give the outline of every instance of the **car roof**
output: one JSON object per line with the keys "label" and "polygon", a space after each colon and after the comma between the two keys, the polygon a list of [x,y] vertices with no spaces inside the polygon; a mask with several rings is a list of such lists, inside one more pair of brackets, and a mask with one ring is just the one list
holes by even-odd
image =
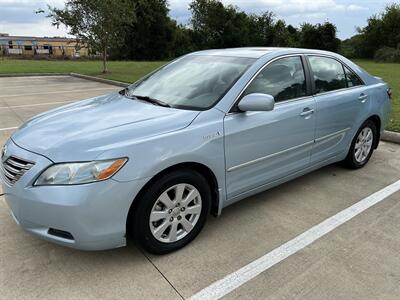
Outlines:
{"label": "car roof", "polygon": [[244,47],[240,48],[216,49],[199,51],[192,54],[195,55],[202,55],[221,56],[242,57],[258,59],[265,55],[269,54],[273,54],[278,55],[301,53],[315,53],[331,55],[336,55],[335,53],[327,51],[309,49],[295,48],[271,47]]}

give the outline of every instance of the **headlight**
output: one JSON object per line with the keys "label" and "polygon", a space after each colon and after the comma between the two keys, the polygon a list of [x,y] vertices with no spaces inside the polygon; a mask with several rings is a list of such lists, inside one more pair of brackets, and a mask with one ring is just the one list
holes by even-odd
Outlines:
{"label": "headlight", "polygon": [[71,185],[89,183],[105,180],[111,177],[121,169],[127,161],[126,157],[121,159],[100,161],[96,161],[80,163],[69,163],[55,164],[46,169],[38,178],[34,184],[35,186],[46,185]]}

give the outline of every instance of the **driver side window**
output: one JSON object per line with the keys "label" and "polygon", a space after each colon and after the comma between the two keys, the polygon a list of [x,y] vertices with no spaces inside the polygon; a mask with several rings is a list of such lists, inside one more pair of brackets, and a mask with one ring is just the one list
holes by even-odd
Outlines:
{"label": "driver side window", "polygon": [[243,96],[249,94],[256,93],[260,93],[272,95],[276,102],[302,97],[307,95],[306,87],[306,83],[304,70],[301,58],[298,55],[293,57],[288,57],[279,59],[266,66],[254,79],[244,92]]}

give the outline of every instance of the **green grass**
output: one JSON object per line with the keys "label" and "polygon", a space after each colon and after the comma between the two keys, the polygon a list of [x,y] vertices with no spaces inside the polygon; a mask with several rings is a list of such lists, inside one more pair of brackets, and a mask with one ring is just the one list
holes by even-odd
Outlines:
{"label": "green grass", "polygon": [[72,72],[126,82],[131,83],[142,77],[144,75],[166,63],[162,61],[155,61],[151,62],[145,61],[141,62],[133,61],[112,61],[108,62],[108,66],[109,72],[106,74],[102,74],[102,61],[75,61],[47,60],[33,60],[11,59],[0,59],[0,74],[42,73],[68,73]]}
{"label": "green grass", "polygon": [[[108,64],[109,71],[106,75],[101,73],[102,67],[102,61],[59,61],[0,59],[0,74],[25,73],[66,73],[73,72],[131,83],[135,81],[144,75],[166,63],[163,61],[146,62],[126,61],[110,61]],[[387,129],[400,132],[400,64],[384,63],[376,63],[370,60],[357,60],[356,62],[371,74],[382,78],[389,83],[392,88],[394,96],[393,99],[393,107],[389,125]]]}
{"label": "green grass", "polygon": [[392,63],[376,63],[370,60],[356,60],[355,62],[358,64],[372,75],[380,77],[390,85],[392,89],[393,93],[392,108],[392,112],[390,118],[390,122],[387,128],[389,130],[400,132],[400,64]]}

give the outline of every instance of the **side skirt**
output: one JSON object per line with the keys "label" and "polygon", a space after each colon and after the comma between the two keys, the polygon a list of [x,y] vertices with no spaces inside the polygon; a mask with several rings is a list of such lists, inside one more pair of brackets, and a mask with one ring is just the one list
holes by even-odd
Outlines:
{"label": "side skirt", "polygon": [[223,208],[224,208],[238,201],[251,196],[267,190],[274,187],[291,180],[316,170],[339,161],[343,159],[343,154],[340,154],[324,161],[315,164],[297,172],[291,174],[282,178],[276,180],[265,184],[240,194],[228,200],[223,204]]}

